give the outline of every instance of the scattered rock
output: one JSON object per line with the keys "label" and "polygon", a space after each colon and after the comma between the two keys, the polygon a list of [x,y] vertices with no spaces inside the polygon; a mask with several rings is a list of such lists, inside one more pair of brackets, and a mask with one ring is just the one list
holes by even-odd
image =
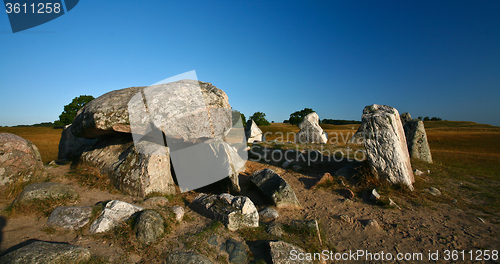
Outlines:
{"label": "scattered rock", "polygon": [[345,189],[340,189],[339,192],[341,195],[348,199],[352,199],[356,196],[355,195],[349,188],[343,188]]}
{"label": "scattered rock", "polygon": [[[272,262],[274,264],[286,264],[293,263],[294,261],[290,259],[290,252],[293,252],[292,251],[296,253],[295,255],[303,254],[301,255],[305,257],[305,251],[301,248],[283,241],[270,241],[269,243],[270,251]],[[303,260],[299,263],[314,263],[310,260]]]}
{"label": "scattered rock", "polygon": [[278,223],[273,222],[267,226],[266,232],[270,234],[275,236],[280,237],[284,234],[283,233],[282,225]]}
{"label": "scattered rock", "polygon": [[380,194],[375,190],[377,189],[373,189],[371,192],[370,197],[371,200],[376,201],[380,199]]}
{"label": "scattered rock", "polygon": [[9,183],[18,183],[27,182],[30,180],[43,176],[44,172],[44,166],[39,152],[36,146],[31,142],[13,134],[7,133],[0,133],[0,187],[1,187]]}
{"label": "scattered rock", "polygon": [[245,128],[245,134],[248,143],[258,142],[262,141],[263,132],[262,134],[262,132],[255,122],[251,119],[247,121]]}
{"label": "scattered rock", "polygon": [[411,158],[419,159],[432,164],[432,158],[430,148],[429,146],[423,121],[416,119],[406,122],[404,125],[405,134],[407,142],[408,151]]}
{"label": "scattered rock", "polygon": [[157,240],[164,232],[164,221],[160,214],[153,210],[143,210],[139,215],[136,222],[135,227],[136,237],[140,242],[145,244],[149,244]]}
{"label": "scattered rock", "polygon": [[394,202],[391,198],[388,198],[389,202],[389,205],[392,206],[396,207],[397,209],[401,210],[401,207]]}
{"label": "scattered rock", "polygon": [[131,134],[125,134],[120,136],[116,136],[111,139],[106,138],[98,141],[90,151],[83,152],[80,159],[83,164],[98,168],[101,173],[108,176],[111,180],[114,186],[123,192],[130,195],[144,197],[151,193],[170,194],[176,194],[175,184],[171,175],[170,160],[170,151],[168,147],[147,141],[141,141],[136,144],[134,144]]}
{"label": "scattered rock", "polygon": [[166,207],[170,204],[168,199],[166,197],[160,196],[156,196],[158,197],[152,197],[148,198],[143,201],[142,206],[149,209],[156,208]]}
{"label": "scattered rock", "polygon": [[175,218],[177,222],[181,222],[184,216],[185,212],[184,208],[180,206],[174,206],[173,205],[172,210],[175,216]]}
{"label": "scattered rock", "polygon": [[31,184],[25,187],[21,193],[17,196],[13,202],[13,204],[20,204],[29,202],[37,200],[54,199],[62,199],[66,198],[74,200],[78,198],[78,194],[71,186],[59,183],[45,182],[43,183],[39,183]]}
{"label": "scattered rock", "polygon": [[174,253],[170,253],[165,262],[165,264],[212,264],[214,263],[204,256],[198,254],[193,252],[172,252]]}
{"label": "scattered rock", "polygon": [[304,118],[298,125],[300,130],[295,136],[295,143],[303,144],[310,143],[327,143],[328,140],[319,124],[319,116],[314,111],[306,116]]}
{"label": "scattered rock", "polygon": [[57,161],[53,160],[49,162],[48,165],[52,167],[58,167],[59,165],[55,162]]}
{"label": "scattered rock", "polygon": [[292,168],[292,170],[296,172],[300,172],[302,169],[303,168],[299,165],[293,165]]}
{"label": "scattered rock", "polygon": [[413,190],[414,177],[411,167],[410,158],[401,121],[397,110],[389,106],[373,104],[364,108],[362,118],[362,129],[366,134],[365,147],[367,151],[367,158],[371,166],[371,169],[377,178],[385,180],[393,184],[402,184],[408,186],[409,190]]}
{"label": "scattered rock", "polygon": [[352,221],[352,220],[348,215],[342,214],[344,215],[340,215],[339,218],[343,221],[347,223],[351,223]]}
{"label": "scattered rock", "polygon": [[143,208],[138,206],[117,200],[113,200],[108,202],[98,218],[91,225],[89,230],[91,234],[106,232],[117,226],[120,222],[124,222],[137,212],[143,210]]}
{"label": "scattered rock", "polygon": [[452,204],[457,204],[458,202],[458,200],[457,199],[453,199],[452,202]]}
{"label": "scattered rock", "polygon": [[283,163],[282,168],[287,169],[293,164],[292,161],[288,160],[287,160]]}
{"label": "scattered rock", "polygon": [[328,173],[324,173],[324,174],[320,179],[311,189],[319,188],[317,187],[320,185],[322,185],[334,182],[334,178],[333,177],[330,173],[326,172]]}
{"label": "scattered rock", "polygon": [[381,229],[379,223],[374,219],[370,219],[368,220],[363,220],[362,223],[364,224],[365,228],[368,228]]}
{"label": "scattered rock", "polygon": [[248,197],[242,196],[235,196],[225,193],[218,195],[208,195],[201,192],[191,203],[189,207],[196,212],[208,218],[219,221],[225,224],[230,231],[235,231],[240,228],[249,227],[259,227],[259,216],[256,208],[252,201]]}
{"label": "scattered rock", "polygon": [[97,142],[97,139],[91,139],[73,136],[71,125],[72,124],[65,126],[62,132],[61,137],[59,144],[58,150],[58,159],[62,160],[63,159],[70,160],[78,158],[84,152],[90,150],[93,145]]}
{"label": "scattered rock", "polygon": [[414,175],[419,176],[423,175],[424,173],[421,171],[417,169],[414,171]]}
{"label": "scattered rock", "polygon": [[53,225],[61,227],[67,229],[76,230],[86,225],[90,221],[90,217],[92,212],[92,207],[57,207],[51,214],[48,219],[47,222],[48,225]]}
{"label": "scattered rock", "polygon": [[434,196],[439,196],[441,195],[441,191],[438,189],[434,187],[430,187],[428,190],[429,193]]}
{"label": "scattered rock", "polygon": [[477,218],[480,222],[485,223],[485,222],[482,218],[478,217]]}
{"label": "scattered rock", "polygon": [[278,218],[279,216],[279,214],[275,209],[271,208],[268,207],[259,211],[259,216],[261,221],[266,222],[272,221]]}
{"label": "scattered rock", "polygon": [[244,243],[239,242],[231,238],[227,240],[225,244],[226,246],[225,250],[229,255],[229,261],[230,263],[243,264],[247,262],[248,254]]}
{"label": "scattered rock", "polygon": [[254,172],[250,178],[250,181],[256,185],[265,196],[269,198],[273,201],[277,208],[290,207],[301,207],[301,206],[296,196],[294,191],[288,183],[281,177],[271,169],[265,169],[258,171]]}
{"label": "scattered rock", "polygon": [[35,241],[6,254],[0,257],[0,263],[6,264],[25,263],[35,264],[56,263],[78,263],[90,261],[91,254],[88,249],[64,243],[60,243],[40,241]]}

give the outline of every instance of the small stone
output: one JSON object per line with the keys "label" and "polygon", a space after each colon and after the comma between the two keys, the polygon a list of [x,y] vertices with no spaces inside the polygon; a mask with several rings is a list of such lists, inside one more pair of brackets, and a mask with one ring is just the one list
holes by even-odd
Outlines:
{"label": "small stone", "polygon": [[25,187],[21,193],[17,196],[13,202],[13,204],[19,204],[27,202],[36,201],[47,199],[62,199],[66,198],[75,199],[78,197],[78,194],[71,186],[59,183],[45,182],[43,183],[39,183],[31,184]]}
{"label": "small stone", "polygon": [[152,208],[165,207],[169,205],[169,201],[166,197],[158,196],[159,197],[154,197],[148,198],[144,200],[142,205],[146,208]]}
{"label": "small stone", "polygon": [[250,178],[250,181],[267,197],[273,201],[277,208],[289,207],[296,208],[300,208],[301,206],[292,187],[288,183],[288,182],[272,170],[270,169],[266,169],[254,172]]}
{"label": "small stone", "polygon": [[376,201],[380,199],[380,194],[375,190],[377,189],[373,189],[371,192],[371,194],[370,199],[374,201]]}
{"label": "small stone", "polygon": [[300,172],[302,169],[303,168],[299,165],[293,165],[292,168],[292,170],[296,172]]}
{"label": "small stone", "polygon": [[421,171],[417,169],[414,171],[414,175],[419,176],[423,175],[424,173]]}
{"label": "small stone", "polygon": [[138,206],[117,200],[113,200],[108,202],[98,218],[91,225],[89,230],[91,234],[106,232],[110,230],[116,226],[120,223],[128,219],[134,214],[139,211],[143,211],[143,208]]}
{"label": "small stone", "polygon": [[351,218],[347,215],[343,214],[344,215],[340,215],[339,218],[343,221],[347,223],[351,223],[352,222]]}
{"label": "small stone", "polygon": [[266,222],[272,221],[278,218],[279,216],[279,212],[272,208],[266,208],[259,211],[259,216],[261,221]]}
{"label": "small stone", "polygon": [[429,170],[427,170],[427,173],[430,174],[432,172]]}
{"label": "small stone", "polygon": [[389,202],[389,205],[392,206],[396,207],[397,209],[401,210],[401,207],[394,202],[391,198],[388,198]]}
{"label": "small stone", "polygon": [[458,202],[458,200],[457,199],[453,199],[452,202],[452,204],[457,204]]}
{"label": "small stone", "polygon": [[56,160],[52,160],[51,163],[50,161],[48,165],[54,167],[58,167],[58,164],[54,161]]}
{"label": "small stone", "polygon": [[135,227],[136,236],[138,240],[142,243],[146,244],[150,244],[155,241],[164,233],[164,220],[158,212],[151,210],[145,210],[140,213],[137,220]]}
{"label": "small stone", "polygon": [[184,216],[185,212],[184,208],[180,206],[173,206],[172,209],[173,213],[174,211],[176,221],[179,222],[181,222]]}
{"label": "small stone", "polygon": [[[299,247],[289,243],[282,241],[269,241],[269,244],[271,256],[271,263],[278,264],[286,264],[293,263],[290,258],[290,252],[294,251],[295,252],[299,255],[300,255],[304,256],[306,253],[303,249]],[[311,261],[305,259],[301,261],[296,263],[314,263]]]}
{"label": "small stone", "polygon": [[269,224],[266,230],[267,232],[268,233],[275,236],[280,237],[283,235],[282,225],[278,223],[273,223]]}
{"label": "small stone", "polygon": [[327,172],[328,173],[324,173],[324,174],[320,179],[312,188],[313,189],[317,188],[319,184],[320,185],[327,184],[333,182],[334,180],[334,179],[331,174]]}
{"label": "small stone", "polygon": [[226,241],[225,246],[226,244],[226,251],[229,255],[229,262],[231,263],[242,264],[246,263],[246,261],[248,257],[247,251],[244,243],[239,242],[231,238]]}
{"label": "small stone", "polygon": [[204,256],[201,255],[193,252],[173,252],[168,256],[164,263],[167,264],[212,264],[214,263]]}
{"label": "small stone", "polygon": [[67,229],[76,230],[86,225],[90,220],[91,213],[92,211],[92,207],[57,207],[51,214],[48,219],[47,222],[48,225],[55,225]]}
{"label": "small stone", "polygon": [[441,194],[440,190],[434,187],[430,187],[428,190],[429,193],[434,196],[440,196]]}
{"label": "small stone", "polygon": [[292,161],[288,160],[287,160],[283,163],[282,168],[287,169],[291,166],[292,166]]}
{"label": "small stone", "polygon": [[485,223],[485,222],[482,218],[478,217],[477,218],[480,222]]}
{"label": "small stone", "polygon": [[365,219],[364,224],[366,228],[371,228],[380,229],[380,226],[378,222],[374,219],[368,219],[370,220],[366,220]]}

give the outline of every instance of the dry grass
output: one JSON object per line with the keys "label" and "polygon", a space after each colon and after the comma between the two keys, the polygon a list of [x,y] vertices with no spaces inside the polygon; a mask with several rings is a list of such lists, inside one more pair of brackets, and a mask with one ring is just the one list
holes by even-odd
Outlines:
{"label": "dry grass", "polygon": [[58,156],[58,150],[59,142],[61,137],[62,129],[55,129],[51,127],[0,127],[0,133],[12,133],[32,142],[38,149],[41,155],[43,163],[47,163],[53,160],[57,160]]}

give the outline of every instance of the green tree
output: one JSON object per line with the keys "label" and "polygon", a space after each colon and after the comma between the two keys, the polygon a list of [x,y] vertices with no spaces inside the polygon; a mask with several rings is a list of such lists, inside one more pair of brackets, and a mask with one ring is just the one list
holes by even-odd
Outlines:
{"label": "green tree", "polygon": [[313,112],[315,112],[310,108],[304,108],[303,110],[299,111],[297,111],[291,114],[289,120],[291,125],[298,125],[304,118],[304,117]]}
{"label": "green tree", "polygon": [[429,121],[430,119],[428,116],[424,118],[423,121]]}
{"label": "green tree", "polygon": [[269,121],[265,118],[266,114],[262,112],[256,112],[249,118],[252,120],[259,126],[268,126],[270,125]]}
{"label": "green tree", "polygon": [[57,125],[67,125],[72,123],[79,109],[80,109],[89,102],[93,100],[94,98],[93,96],[89,95],[80,95],[79,97],[75,97],[70,104],[64,106],[64,110],[60,116],[59,115],[59,120],[54,122]]}

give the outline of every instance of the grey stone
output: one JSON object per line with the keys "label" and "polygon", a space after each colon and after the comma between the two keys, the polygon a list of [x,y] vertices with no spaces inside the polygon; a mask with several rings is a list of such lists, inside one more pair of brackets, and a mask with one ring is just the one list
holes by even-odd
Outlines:
{"label": "grey stone", "polygon": [[277,208],[290,207],[300,208],[301,206],[296,196],[294,191],[290,185],[281,177],[271,169],[265,169],[263,170],[254,172],[250,177],[250,181],[256,185],[262,192],[265,196],[273,201]]}
{"label": "grey stone", "polygon": [[414,171],[414,175],[419,176],[423,175],[424,173],[421,171],[417,169]]}
{"label": "grey stone", "polygon": [[458,202],[458,200],[457,199],[453,199],[452,202],[452,204],[457,204]]}
{"label": "grey stone", "polygon": [[138,206],[117,200],[113,200],[108,202],[103,210],[97,219],[91,225],[89,230],[91,234],[106,232],[117,226],[118,224],[127,220],[134,214],[139,211],[143,211],[143,208]]}
{"label": "grey stone", "polygon": [[380,194],[375,190],[377,189],[373,189],[371,192],[370,197],[371,200],[376,201],[380,199]]}
{"label": "grey stone", "polygon": [[356,132],[354,134],[347,142],[347,144],[355,144],[360,145],[364,144],[366,135],[364,131],[362,126],[360,126]]}
{"label": "grey stone", "polygon": [[367,229],[370,228],[376,229],[378,229],[376,230],[381,229],[381,228],[378,222],[374,219],[370,219],[366,220],[362,221],[362,222]]}
{"label": "grey stone", "polygon": [[142,206],[149,209],[156,208],[166,207],[170,204],[168,199],[166,197],[160,196],[156,196],[158,197],[152,197],[148,198],[143,201]]}
{"label": "grey stone", "polygon": [[71,186],[59,183],[45,182],[43,183],[39,183],[31,184],[25,187],[21,193],[17,196],[13,202],[13,204],[20,204],[35,201],[49,199],[65,199],[63,198],[73,199],[73,200],[78,198],[78,194]]}
{"label": "grey stone", "polygon": [[307,230],[317,235],[320,244],[322,244],[322,241],[317,220],[313,219],[311,220],[303,220],[305,221],[298,220],[294,220],[291,222],[291,226],[297,229],[302,230]]}
{"label": "grey stone", "polygon": [[407,144],[408,149],[410,157],[422,160],[429,163],[432,163],[432,157],[425,130],[424,123],[423,121],[417,119],[405,122],[404,128]]}
{"label": "grey stone", "polygon": [[[297,260],[292,260],[290,257],[290,252],[295,251],[296,255],[301,254],[304,256],[306,252],[301,248],[292,244],[282,241],[270,241],[269,243],[271,258],[273,264],[288,264],[297,263]],[[299,263],[314,263],[311,261],[307,260],[303,260]]]}
{"label": "grey stone", "polygon": [[74,136],[71,130],[71,125],[67,125],[62,131],[61,138],[59,144],[58,159],[65,159],[70,160],[78,158],[84,151],[90,150],[93,145],[97,142],[97,139],[92,139],[82,138]]}
{"label": "grey stone", "polygon": [[412,117],[411,117],[410,113],[402,113],[400,116],[401,121],[403,126],[405,126],[406,123],[410,121],[412,121]]}
{"label": "grey stone", "polygon": [[266,229],[266,232],[272,235],[279,237],[283,236],[283,232],[282,225],[278,223],[273,222],[268,225]]}
{"label": "grey stone", "polygon": [[271,208],[268,207],[259,211],[259,216],[261,220],[261,221],[266,222],[272,221],[278,218],[279,216],[279,214],[275,209]]}
{"label": "grey stone", "polygon": [[389,183],[406,185],[411,191],[413,188],[414,176],[412,170],[404,132],[398,111],[396,109],[389,106],[373,104],[364,108],[362,118],[362,129],[366,134],[365,147],[367,151],[367,157],[373,173],[379,179],[388,181]]}
{"label": "grey stone", "polygon": [[0,187],[10,183],[19,183],[26,182],[44,175],[44,166],[39,152],[36,146],[31,142],[13,134],[7,133],[0,133]]}
{"label": "grey stone", "polygon": [[342,214],[344,215],[340,215],[339,218],[343,221],[347,223],[351,223],[352,221],[351,217],[348,216],[348,215]]}
{"label": "grey stone", "polygon": [[230,263],[243,264],[247,262],[248,254],[244,242],[239,242],[233,239],[228,239],[225,244],[226,246],[226,251],[229,255],[229,261]]}
{"label": "grey stone", "polygon": [[164,264],[212,264],[214,263],[204,256],[198,254],[193,252],[173,252],[172,254],[171,252],[165,261]]}
{"label": "grey stone", "polygon": [[300,130],[295,136],[295,143],[303,144],[308,143],[327,143],[328,139],[323,130],[319,124],[319,117],[316,112],[312,112],[305,117],[298,125]]}
{"label": "grey stone", "polygon": [[173,205],[172,210],[175,216],[175,218],[177,222],[181,222],[184,216],[185,212],[184,208],[180,206],[174,206]]}
{"label": "grey stone", "polygon": [[76,230],[86,225],[90,221],[90,217],[92,212],[92,207],[57,207],[51,214],[48,219],[47,222],[48,225],[53,225],[61,227],[67,229]]}
{"label": "grey stone", "polygon": [[137,239],[142,243],[146,244],[150,244],[157,240],[161,236],[163,235],[164,231],[164,221],[161,215],[157,212],[153,210],[144,210],[139,214],[134,228],[135,230]]}
{"label": "grey stone", "polygon": [[39,264],[73,263],[77,263],[89,261],[91,257],[91,253],[88,249],[64,243],[60,243],[40,241],[35,241],[8,253],[0,257],[0,263],[7,264],[18,264],[22,263]]}
{"label": "grey stone", "polygon": [[439,196],[441,195],[441,191],[438,189],[434,187],[430,187],[428,190],[429,193],[434,196]]}
{"label": "grey stone", "polygon": [[102,174],[108,175],[115,187],[127,194],[135,196],[144,197],[151,193],[172,194],[176,194],[176,188],[171,174],[170,165],[170,151],[168,147],[147,141],[141,141],[134,145],[131,135],[123,135],[121,136],[116,136],[111,139],[102,139],[94,145],[94,149],[82,153],[81,158],[82,163],[99,169]]}
{"label": "grey stone", "polygon": [[191,203],[189,206],[192,210],[208,218],[224,223],[227,228],[231,231],[235,231],[241,228],[250,227],[259,227],[259,216],[256,208],[252,201],[248,197],[242,196],[236,196],[226,193],[218,195],[208,195],[201,192]]}
{"label": "grey stone", "polygon": [[288,169],[293,164],[292,161],[288,160],[287,160],[283,163],[282,167],[285,169]]}
{"label": "grey stone", "polygon": [[250,120],[247,121],[245,128],[245,134],[248,143],[258,142],[263,141],[262,138],[263,134],[259,127],[258,127],[254,121],[250,119]]}

